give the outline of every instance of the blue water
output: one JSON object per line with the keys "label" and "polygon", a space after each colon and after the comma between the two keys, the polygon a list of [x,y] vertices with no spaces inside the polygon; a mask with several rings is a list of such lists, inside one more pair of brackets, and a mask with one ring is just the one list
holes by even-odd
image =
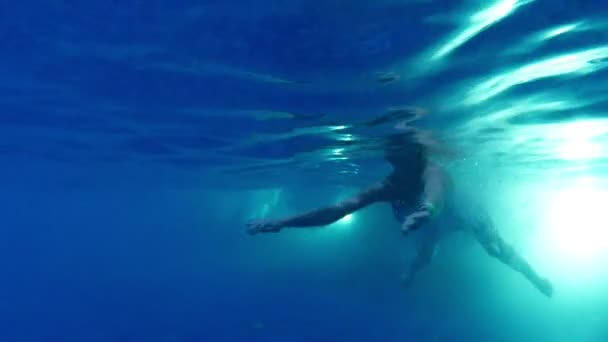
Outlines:
{"label": "blue water", "polygon": [[[603,205],[607,203],[608,129],[608,7],[600,1],[435,0],[211,1],[139,1],[25,1],[0,3],[0,218],[0,341],[403,341],[608,341],[608,237]],[[517,274],[490,257],[464,233],[445,238],[432,265],[422,272],[411,287],[403,288],[399,279],[414,255],[416,239],[403,237],[387,206],[376,204],[324,229],[301,230],[251,237],[244,232],[249,219],[281,217],[343,199],[388,173],[379,144],[397,122],[371,128],[362,124],[406,106],[424,108],[428,113],[418,125],[432,131],[458,152],[458,157],[444,163],[461,190],[489,211],[505,239],[555,286],[555,296],[547,299]]]}

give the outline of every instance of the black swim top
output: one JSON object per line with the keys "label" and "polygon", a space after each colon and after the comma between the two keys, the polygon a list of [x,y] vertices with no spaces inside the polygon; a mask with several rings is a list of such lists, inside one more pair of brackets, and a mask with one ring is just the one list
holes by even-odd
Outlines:
{"label": "black swim top", "polygon": [[395,218],[401,223],[416,205],[417,206],[422,193],[424,189],[423,178],[424,171],[427,163],[424,146],[414,141],[411,135],[406,134],[404,135],[397,135],[390,137],[389,143],[386,153],[386,159],[390,162],[394,169],[387,179],[390,191],[391,204]]}

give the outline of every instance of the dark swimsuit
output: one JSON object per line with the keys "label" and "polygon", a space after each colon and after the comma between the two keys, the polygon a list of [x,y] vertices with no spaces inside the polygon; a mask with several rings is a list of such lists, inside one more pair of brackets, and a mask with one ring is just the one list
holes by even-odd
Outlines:
{"label": "dark swimsuit", "polygon": [[386,158],[394,167],[393,173],[386,180],[389,184],[391,203],[395,219],[401,223],[420,203],[420,199],[424,190],[423,174],[426,166],[426,158],[423,146],[408,139],[408,141],[398,145],[398,150],[394,151]]}

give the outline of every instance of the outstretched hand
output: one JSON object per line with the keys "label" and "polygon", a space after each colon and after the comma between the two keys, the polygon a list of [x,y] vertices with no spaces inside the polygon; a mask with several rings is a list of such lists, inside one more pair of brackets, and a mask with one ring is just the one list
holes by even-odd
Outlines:
{"label": "outstretched hand", "polygon": [[248,234],[253,235],[260,233],[275,233],[280,231],[282,227],[280,223],[281,222],[269,220],[258,220],[247,223],[247,230]]}

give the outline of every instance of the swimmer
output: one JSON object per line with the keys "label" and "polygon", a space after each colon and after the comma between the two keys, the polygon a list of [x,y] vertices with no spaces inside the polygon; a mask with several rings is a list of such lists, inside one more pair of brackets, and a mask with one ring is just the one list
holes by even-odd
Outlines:
{"label": "swimmer", "polygon": [[394,212],[402,224],[402,232],[407,233],[418,228],[425,222],[438,214],[443,205],[443,199],[445,191],[448,185],[445,173],[439,165],[431,161],[430,154],[441,150],[440,145],[428,134],[409,125],[425,113],[417,109],[411,109],[411,118],[403,121],[396,127],[400,132],[389,137],[385,147],[385,158],[393,167],[392,172],[382,181],[372,186],[353,197],[336,204],[316,209],[309,212],[278,220],[266,220],[249,222],[248,227],[249,234],[278,232],[284,228],[316,227],[328,225],[337,221],[345,216],[376,202],[387,202],[391,204]]}
{"label": "swimmer", "polygon": [[[418,253],[403,281],[407,285],[412,281],[416,273],[429,264],[442,233],[435,221],[446,205],[446,195],[452,186],[445,170],[431,159],[435,156],[451,156],[455,155],[442,145],[429,134],[410,125],[426,113],[420,109],[409,109],[410,118],[403,121],[396,127],[400,133],[389,136],[385,146],[385,160],[392,165],[392,171],[385,179],[350,198],[338,203],[282,219],[254,221],[247,224],[247,232],[252,235],[260,233],[276,233],[286,228],[298,228],[326,226],[337,221],[350,214],[375,203],[383,202],[391,205],[394,216],[401,225],[401,233],[408,234],[416,230],[426,223],[430,223],[433,228],[423,233],[430,235],[419,246]],[[489,220],[476,222],[469,219],[467,228],[490,255],[496,258],[522,274],[534,284],[544,295],[551,296],[552,290],[550,283],[537,275],[523,258],[504,242]]]}

